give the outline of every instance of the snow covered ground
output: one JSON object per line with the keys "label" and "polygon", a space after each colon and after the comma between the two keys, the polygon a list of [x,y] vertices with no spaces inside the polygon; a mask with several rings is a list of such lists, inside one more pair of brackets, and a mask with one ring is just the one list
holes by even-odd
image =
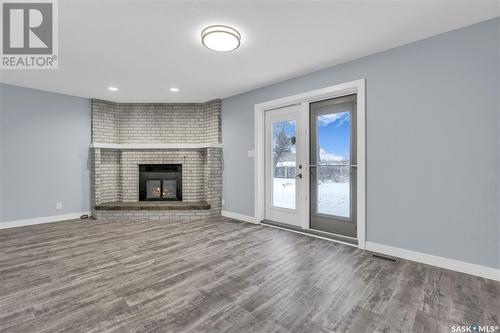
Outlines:
{"label": "snow covered ground", "polygon": [[[349,216],[349,192],[350,190],[348,181],[344,183],[324,182],[318,186],[318,213],[347,217]],[[291,178],[274,178],[273,205],[279,207],[295,209],[295,179]]]}
{"label": "snow covered ground", "polygon": [[274,178],[273,191],[273,206],[278,207],[293,209],[295,209],[295,178]]}
{"label": "snow covered ground", "polygon": [[342,183],[328,182],[324,182],[318,186],[318,213],[338,216],[345,217],[349,217],[349,194],[350,188],[348,182]]}

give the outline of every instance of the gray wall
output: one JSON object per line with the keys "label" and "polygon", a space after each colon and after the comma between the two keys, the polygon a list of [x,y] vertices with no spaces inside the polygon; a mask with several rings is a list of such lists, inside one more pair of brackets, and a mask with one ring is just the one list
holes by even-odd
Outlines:
{"label": "gray wall", "polygon": [[367,240],[383,244],[493,267],[499,267],[499,168],[499,42],[500,18],[481,23],[283,82],[225,99],[222,104],[222,122],[224,165],[223,184],[224,210],[254,216],[254,159],[247,157],[247,150],[254,150],[254,104],[294,94],[362,78],[367,78]]}
{"label": "gray wall", "polygon": [[[90,113],[90,101],[86,99],[1,84],[1,98],[0,102],[1,114],[1,195],[0,199],[2,208],[0,218],[2,222],[88,211],[90,199],[89,189],[90,185],[89,175]],[[56,210],[56,202],[63,202],[63,210]]]}

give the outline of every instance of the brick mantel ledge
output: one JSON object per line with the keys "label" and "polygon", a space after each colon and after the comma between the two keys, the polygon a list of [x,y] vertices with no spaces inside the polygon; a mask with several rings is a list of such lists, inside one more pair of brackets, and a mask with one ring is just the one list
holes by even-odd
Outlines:
{"label": "brick mantel ledge", "polygon": [[156,143],[152,144],[144,143],[126,143],[122,144],[108,143],[91,143],[90,148],[105,149],[194,149],[217,148],[222,148],[222,143],[170,143],[160,144]]}

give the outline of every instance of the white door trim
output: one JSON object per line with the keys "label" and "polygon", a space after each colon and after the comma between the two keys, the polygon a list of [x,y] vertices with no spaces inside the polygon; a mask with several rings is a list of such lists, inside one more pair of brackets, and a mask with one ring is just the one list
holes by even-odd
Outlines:
{"label": "white door trim", "polygon": [[314,101],[338,97],[353,94],[357,94],[357,160],[358,167],[357,180],[357,232],[358,248],[365,249],[366,237],[366,110],[365,79],[357,80],[290,96],[258,104],[256,104],[254,109],[255,115],[254,131],[255,139],[255,173],[254,178],[255,184],[255,217],[258,222],[263,221],[265,214],[265,115],[265,111],[293,104],[303,103],[303,110],[306,110],[305,105]]}

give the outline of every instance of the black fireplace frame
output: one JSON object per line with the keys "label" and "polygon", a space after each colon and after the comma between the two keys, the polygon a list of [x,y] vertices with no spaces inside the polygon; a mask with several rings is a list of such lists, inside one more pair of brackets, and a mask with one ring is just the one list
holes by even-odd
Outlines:
{"label": "black fireplace frame", "polygon": [[[182,201],[182,164],[139,164],[139,201]],[[176,198],[147,198],[147,187],[146,185],[148,180],[160,180],[162,188],[160,193],[163,193],[163,180],[176,180]]]}

